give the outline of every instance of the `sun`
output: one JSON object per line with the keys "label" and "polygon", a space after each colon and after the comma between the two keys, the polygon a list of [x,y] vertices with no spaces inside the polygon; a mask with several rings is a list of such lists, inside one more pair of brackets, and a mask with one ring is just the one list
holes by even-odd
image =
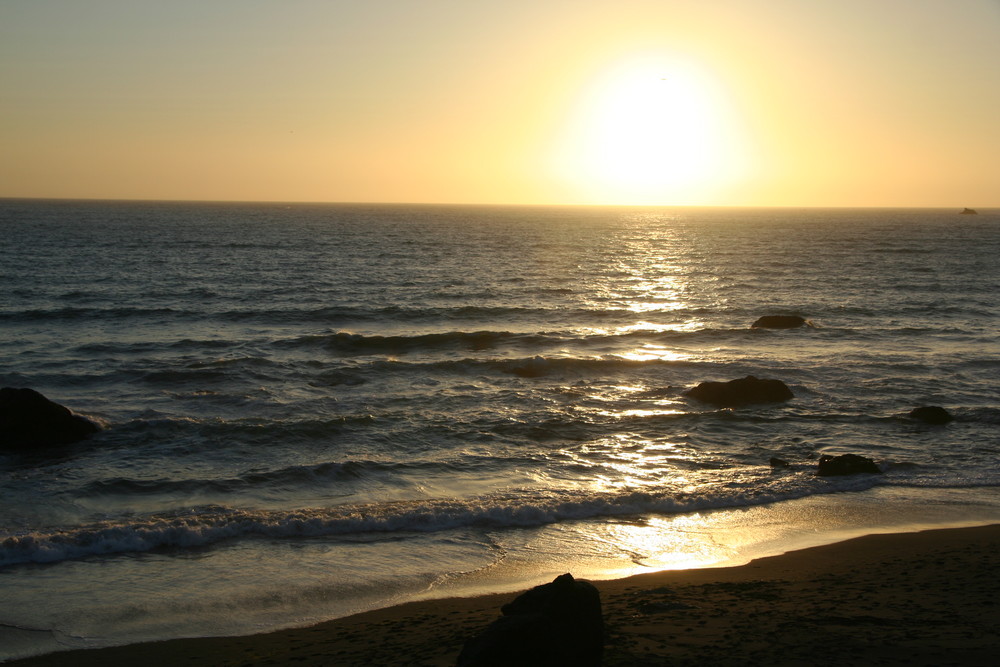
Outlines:
{"label": "sun", "polygon": [[567,125],[555,158],[560,178],[585,194],[591,203],[632,204],[688,204],[709,203],[742,169],[744,160],[729,112],[729,106],[718,83],[705,71],[691,63],[660,58],[639,58],[621,63],[600,74],[581,97],[576,113]]}

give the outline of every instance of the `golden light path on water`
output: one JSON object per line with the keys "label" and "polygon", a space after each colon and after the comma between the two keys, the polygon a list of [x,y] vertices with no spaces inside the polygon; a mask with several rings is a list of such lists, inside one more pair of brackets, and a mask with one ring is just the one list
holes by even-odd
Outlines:
{"label": "golden light path on water", "polygon": [[[659,487],[666,481],[674,488],[687,486],[690,481],[677,466],[693,463],[697,456],[691,448],[665,438],[651,438],[628,430],[563,450],[560,454],[577,464],[595,468],[587,486],[602,492],[618,492]],[[574,411],[579,417],[604,422],[613,421],[642,423],[659,418],[684,415],[687,411],[677,397],[657,386],[638,381],[632,384],[598,385],[584,391]],[[643,342],[631,350],[606,355],[611,358],[637,362],[674,362],[692,359],[695,355],[652,342]],[[589,336],[607,336],[616,338],[633,333],[659,333],[698,330],[700,323],[696,321],[665,325],[641,321],[630,325],[611,328],[591,328],[583,333]],[[633,302],[628,308],[637,312],[660,308],[664,304],[651,302]]]}
{"label": "golden light path on water", "polygon": [[[737,561],[741,545],[759,539],[742,529],[733,532],[733,526],[740,524],[740,511],[710,511],[659,516],[623,517],[579,528],[581,537],[595,556],[600,552],[603,574],[621,576],[666,569],[700,568]],[[627,431],[562,450],[559,454],[582,466],[592,466],[596,470],[586,486],[604,493],[620,493],[653,491],[667,485],[678,494],[697,493],[700,482],[684,469],[703,467],[702,456],[685,442],[683,432],[653,437]],[[626,276],[627,290],[607,290],[602,296],[620,299],[620,309],[640,314],[668,312],[685,308],[682,296],[688,285],[675,274],[677,267],[651,251],[657,239],[644,239],[638,242],[629,264],[621,263],[617,269]],[[684,416],[691,408],[662,386],[639,380],[633,383],[597,386],[584,394],[585,401],[576,410],[596,420],[642,421]],[[585,336],[621,338],[630,334],[660,334],[697,332],[706,324],[696,317],[666,324],[639,320],[632,324],[611,328],[594,328],[581,332]],[[647,340],[629,349],[604,356],[636,362],[677,362],[695,359],[702,355]],[[616,553],[619,566],[612,571],[607,570],[608,557]],[[559,525],[550,531],[555,535],[575,529]],[[726,539],[715,538],[719,526],[725,526]]]}
{"label": "golden light path on water", "polygon": [[642,347],[634,351],[619,355],[622,358],[634,361],[652,361],[656,360],[667,361],[679,361],[692,358],[692,354],[683,353],[668,349],[663,346],[652,344],[644,344]]}
{"label": "golden light path on water", "polygon": [[620,523],[608,526],[602,539],[610,545],[627,546],[633,553],[646,555],[628,574],[665,569],[685,569],[706,567],[726,560],[730,550],[721,547],[710,539],[706,539],[708,524],[701,512],[669,518],[649,517],[637,523]]}

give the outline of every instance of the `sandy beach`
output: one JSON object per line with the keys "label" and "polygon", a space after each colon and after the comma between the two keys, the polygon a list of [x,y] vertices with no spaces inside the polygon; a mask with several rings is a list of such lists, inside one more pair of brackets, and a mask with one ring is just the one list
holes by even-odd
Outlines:
{"label": "sandy beach", "polygon": [[[1000,583],[995,573],[1000,560],[1000,525],[863,537],[758,560],[739,567],[660,572],[595,583],[601,594],[606,626],[604,665],[993,665],[1000,645]],[[64,652],[7,663],[21,667],[109,665],[408,665],[453,666],[464,642],[497,618],[500,606],[516,595],[495,595],[416,602],[343,618],[309,627],[252,636],[186,639],[101,649]]]}

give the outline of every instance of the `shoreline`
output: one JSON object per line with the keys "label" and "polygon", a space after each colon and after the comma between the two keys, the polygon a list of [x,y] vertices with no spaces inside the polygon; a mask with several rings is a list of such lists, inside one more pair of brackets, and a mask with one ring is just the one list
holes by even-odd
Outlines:
{"label": "shoreline", "polygon": [[[600,592],[606,625],[604,665],[789,665],[822,664],[991,665],[1000,646],[1000,584],[994,571],[1000,562],[1000,523],[976,527],[934,529],[908,533],[874,534],[758,559],[740,566],[651,572],[618,579],[592,581]],[[495,593],[473,597],[416,601],[327,621],[316,625],[245,636],[180,639],[115,647],[65,651],[6,662],[19,667],[53,667],[59,665],[249,665],[268,664],[453,666],[463,644],[498,616],[500,606],[516,597],[517,593]]]}

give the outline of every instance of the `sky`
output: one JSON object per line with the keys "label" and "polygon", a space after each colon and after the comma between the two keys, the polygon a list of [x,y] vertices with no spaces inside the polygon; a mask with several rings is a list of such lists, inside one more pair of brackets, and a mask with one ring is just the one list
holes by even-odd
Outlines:
{"label": "sky", "polygon": [[612,204],[758,206],[1000,206],[1000,0],[488,0],[171,0],[0,0],[0,197],[517,204]]}

